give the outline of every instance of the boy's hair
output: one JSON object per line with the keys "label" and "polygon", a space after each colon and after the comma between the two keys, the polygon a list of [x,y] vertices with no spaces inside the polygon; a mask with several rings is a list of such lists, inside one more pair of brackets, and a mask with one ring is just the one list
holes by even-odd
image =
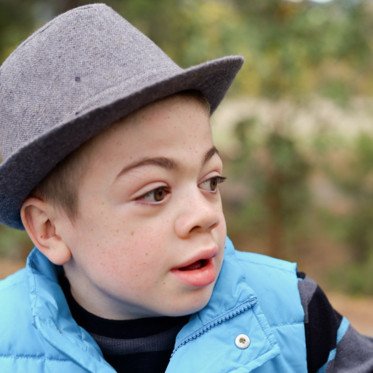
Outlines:
{"label": "boy's hair", "polygon": [[60,162],[56,166],[37,186],[31,193],[30,196],[46,201],[63,210],[72,221],[78,215],[78,188],[79,182],[84,174],[85,166],[87,162],[86,152],[87,144],[84,144]]}
{"label": "boy's hair", "polygon": [[[77,217],[79,211],[78,204],[78,188],[81,179],[87,170],[88,166],[88,157],[91,141],[87,141],[77,149],[56,165],[56,167],[47,175],[31,193],[29,196],[39,198],[52,204],[56,207],[62,209],[72,221]],[[210,105],[206,98],[198,91],[194,90],[188,90],[177,93],[172,96],[178,96],[191,97],[196,99],[205,106],[208,112],[210,112]]]}

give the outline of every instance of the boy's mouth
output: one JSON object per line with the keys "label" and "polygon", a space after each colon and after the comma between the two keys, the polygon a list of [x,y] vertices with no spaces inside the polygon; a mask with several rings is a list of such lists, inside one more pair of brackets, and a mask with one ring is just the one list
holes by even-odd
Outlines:
{"label": "boy's mouth", "polygon": [[218,273],[217,263],[214,259],[218,253],[218,250],[214,248],[215,249],[207,250],[188,262],[185,263],[180,266],[173,269],[171,271],[180,281],[189,286],[196,287],[201,287],[208,286],[216,280]]}

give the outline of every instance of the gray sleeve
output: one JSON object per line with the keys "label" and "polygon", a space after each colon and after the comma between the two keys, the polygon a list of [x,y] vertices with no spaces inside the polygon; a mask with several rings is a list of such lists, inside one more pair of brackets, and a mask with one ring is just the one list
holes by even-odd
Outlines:
{"label": "gray sleeve", "polygon": [[307,364],[309,372],[328,372],[373,373],[373,339],[362,335],[355,330],[349,323],[347,319],[341,315],[333,308],[322,289],[312,280],[302,273],[298,273],[299,280],[298,284],[301,300],[305,315],[305,330],[307,353]]}
{"label": "gray sleeve", "polygon": [[326,368],[326,372],[337,372],[342,373],[346,372],[361,373],[373,373],[373,339],[360,334],[350,325],[349,325],[343,337],[337,345],[335,353],[334,359],[328,362]]}

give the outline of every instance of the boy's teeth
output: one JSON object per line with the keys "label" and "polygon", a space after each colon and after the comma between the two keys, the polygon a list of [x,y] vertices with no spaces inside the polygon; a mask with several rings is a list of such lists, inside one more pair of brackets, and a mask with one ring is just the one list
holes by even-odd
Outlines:
{"label": "boy's teeth", "polygon": [[181,268],[180,269],[180,270],[185,271],[195,270],[199,269],[204,266],[205,262],[204,260],[199,260],[185,267]]}

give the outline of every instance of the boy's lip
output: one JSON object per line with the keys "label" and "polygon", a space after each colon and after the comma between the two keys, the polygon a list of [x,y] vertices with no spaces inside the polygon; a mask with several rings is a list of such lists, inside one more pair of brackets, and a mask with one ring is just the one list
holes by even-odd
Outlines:
{"label": "boy's lip", "polygon": [[214,282],[217,276],[218,272],[215,260],[213,259],[218,255],[218,250],[217,246],[212,248],[200,251],[195,255],[178,266],[171,269],[171,273],[178,277],[179,280],[188,285],[195,287],[203,287],[209,285]]}

